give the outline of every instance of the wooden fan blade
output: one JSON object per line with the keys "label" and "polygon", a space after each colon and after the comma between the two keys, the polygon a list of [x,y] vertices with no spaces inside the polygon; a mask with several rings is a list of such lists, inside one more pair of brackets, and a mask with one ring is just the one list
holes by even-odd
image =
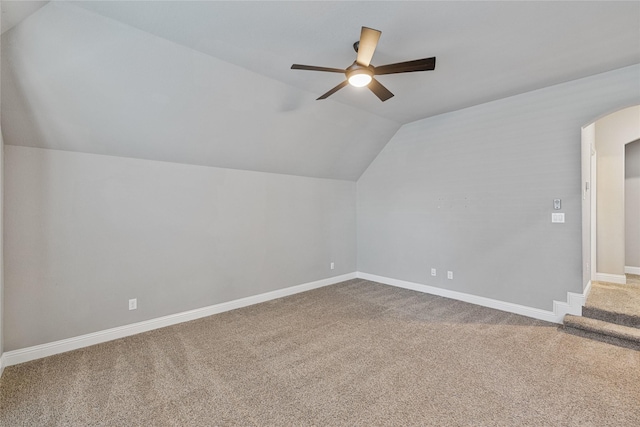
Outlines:
{"label": "wooden fan blade", "polygon": [[360,65],[366,67],[370,65],[371,60],[373,56],[379,40],[381,33],[380,31],[366,27],[362,27],[361,31],[356,62]]}
{"label": "wooden fan blade", "polygon": [[435,69],[436,57],[430,57],[432,58],[427,58],[386,65],[375,67],[374,72],[375,75],[381,75],[399,73],[415,72],[420,71],[429,71]]}
{"label": "wooden fan blade", "polygon": [[327,92],[318,98],[316,99],[318,100],[325,99],[333,94],[339,90],[344,87],[348,84],[348,80],[346,80],[344,81]]}
{"label": "wooden fan blade", "polygon": [[375,79],[373,79],[368,86],[371,91],[383,102],[394,96],[394,94],[392,93],[385,87]]}
{"label": "wooden fan blade", "polygon": [[344,73],[347,71],[343,69],[342,69],[323,67],[305,65],[297,64],[292,64],[291,69],[307,70],[314,71],[330,72],[339,73]]}

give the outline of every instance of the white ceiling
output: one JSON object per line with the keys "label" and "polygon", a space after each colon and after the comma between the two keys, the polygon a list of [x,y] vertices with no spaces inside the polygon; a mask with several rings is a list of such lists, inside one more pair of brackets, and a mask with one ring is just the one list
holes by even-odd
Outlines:
{"label": "white ceiling", "polygon": [[[253,170],[356,180],[401,124],[640,62],[640,2],[285,2],[156,1],[54,2],[44,6],[3,35],[2,106],[3,133],[7,143]],[[383,104],[369,90],[346,87],[324,102],[314,100],[344,78],[339,74],[289,70],[292,63],[344,68],[355,60],[352,43],[357,40],[362,24],[383,31],[372,63],[378,65],[433,56],[438,57],[435,71],[378,77],[396,96]],[[18,2],[2,1],[3,12],[10,12]]]}
{"label": "white ceiling", "polygon": [[362,25],[382,30],[382,35],[372,63],[378,65],[434,56],[438,58],[434,72],[380,76],[379,80],[397,95],[383,104],[366,90],[341,90],[333,99],[398,122],[403,123],[606,71],[640,62],[640,2],[518,2],[514,1],[486,2],[406,2],[400,1],[360,2],[135,2],[90,1],[76,3],[88,9],[164,38],[293,86],[321,95],[344,79],[338,74],[290,70],[291,63],[296,63],[345,68],[356,58],[351,44],[358,39]]}
{"label": "white ceiling", "polygon": [[28,1],[25,0],[21,1],[14,1],[8,2],[2,1],[2,3],[7,3],[7,5],[2,4],[1,25],[2,33],[4,33],[19,23],[27,17],[48,3],[48,1],[34,1],[30,0]]}

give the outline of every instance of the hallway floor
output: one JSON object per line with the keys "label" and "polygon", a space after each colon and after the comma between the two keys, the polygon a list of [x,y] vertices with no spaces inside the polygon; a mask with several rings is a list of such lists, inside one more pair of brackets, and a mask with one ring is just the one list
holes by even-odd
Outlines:
{"label": "hallway floor", "polygon": [[604,282],[593,282],[586,304],[586,307],[633,316],[640,316],[640,276],[636,275],[627,274],[627,284],[623,285]]}
{"label": "hallway floor", "polygon": [[640,350],[640,276],[634,275],[627,275],[627,285],[622,285],[604,282],[593,282],[585,305],[582,309],[582,316],[566,315],[563,322],[564,327],[567,332],[606,342],[611,344]]}

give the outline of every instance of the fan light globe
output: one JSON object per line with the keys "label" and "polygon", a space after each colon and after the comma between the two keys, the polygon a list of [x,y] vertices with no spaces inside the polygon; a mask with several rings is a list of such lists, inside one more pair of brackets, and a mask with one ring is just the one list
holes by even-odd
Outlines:
{"label": "fan light globe", "polygon": [[354,73],[348,78],[349,84],[350,84],[355,87],[363,87],[367,85],[371,82],[372,78],[369,74],[363,73]]}

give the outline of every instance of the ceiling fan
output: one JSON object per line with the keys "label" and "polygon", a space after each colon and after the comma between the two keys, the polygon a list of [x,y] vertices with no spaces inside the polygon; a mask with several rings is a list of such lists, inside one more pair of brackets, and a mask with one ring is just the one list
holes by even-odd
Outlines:
{"label": "ceiling fan", "polygon": [[362,26],[360,39],[353,44],[354,49],[357,53],[357,57],[353,64],[344,69],[293,64],[290,69],[318,71],[338,73],[344,73],[347,79],[316,99],[318,100],[325,99],[349,84],[356,87],[362,87],[366,86],[383,102],[394,96],[389,90],[376,80],[374,76],[380,75],[435,70],[436,57],[434,57],[378,66],[374,66],[370,63],[381,35],[381,31]]}

